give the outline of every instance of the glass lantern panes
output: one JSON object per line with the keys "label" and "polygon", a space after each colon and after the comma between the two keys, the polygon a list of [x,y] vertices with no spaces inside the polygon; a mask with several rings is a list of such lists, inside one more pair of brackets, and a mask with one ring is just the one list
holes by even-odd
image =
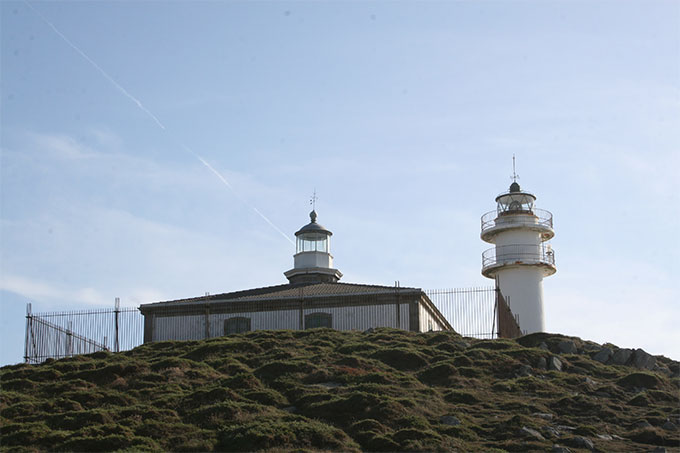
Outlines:
{"label": "glass lantern panes", "polygon": [[297,237],[297,253],[304,252],[320,252],[329,253],[329,238],[326,234],[312,233],[305,233],[307,234],[302,234]]}
{"label": "glass lantern panes", "polygon": [[532,195],[523,193],[516,193],[504,195],[498,198],[497,208],[498,214],[521,213],[532,213],[535,198]]}

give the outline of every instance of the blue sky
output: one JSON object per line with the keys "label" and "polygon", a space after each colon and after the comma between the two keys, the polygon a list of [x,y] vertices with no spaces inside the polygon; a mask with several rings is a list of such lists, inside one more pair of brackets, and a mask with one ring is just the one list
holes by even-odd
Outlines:
{"label": "blue sky", "polygon": [[[22,361],[25,304],[32,301],[34,311],[112,306],[115,296],[127,305],[283,283],[295,251],[288,238],[308,220],[310,194],[317,189],[319,221],[333,231],[334,263],[345,275],[342,281],[435,288],[478,286],[492,283],[480,275],[481,252],[489,246],[479,239],[480,215],[495,208],[494,198],[509,186],[515,153],[521,185],[538,196],[537,206],[554,213],[557,274],[544,280],[547,330],[680,358],[680,307],[678,303],[680,123],[680,3],[671,1],[341,2],[1,2],[1,201],[0,224],[1,365]],[[225,178],[231,189],[197,158],[197,154]]]}

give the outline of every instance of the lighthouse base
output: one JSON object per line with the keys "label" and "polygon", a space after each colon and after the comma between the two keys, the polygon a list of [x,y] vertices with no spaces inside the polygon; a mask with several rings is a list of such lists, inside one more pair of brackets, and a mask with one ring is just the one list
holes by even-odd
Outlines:
{"label": "lighthouse base", "polygon": [[543,271],[535,267],[518,267],[504,269],[496,273],[497,283],[511,310],[518,318],[520,328],[523,334],[545,331],[545,326],[543,302]]}

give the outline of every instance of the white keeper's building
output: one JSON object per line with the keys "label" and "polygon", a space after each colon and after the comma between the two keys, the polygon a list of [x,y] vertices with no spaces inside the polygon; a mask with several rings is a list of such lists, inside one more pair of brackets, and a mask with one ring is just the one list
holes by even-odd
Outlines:
{"label": "white keeper's building", "polygon": [[319,327],[326,327],[342,330],[364,330],[375,327],[389,327],[418,332],[444,330],[452,330],[451,326],[425,293],[419,288],[340,283],[342,273],[334,268],[330,245],[331,231],[317,223],[317,214],[314,210],[310,214],[311,222],[295,233],[297,240],[293,268],[284,273],[290,283],[281,285],[199,297],[140,305],[140,310],[144,316],[144,342],[175,340],[195,340],[254,330],[276,330],[283,329],[300,330]]}

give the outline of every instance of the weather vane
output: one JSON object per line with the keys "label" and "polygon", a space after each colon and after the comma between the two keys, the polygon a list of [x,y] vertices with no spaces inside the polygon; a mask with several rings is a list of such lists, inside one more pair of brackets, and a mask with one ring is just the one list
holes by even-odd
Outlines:
{"label": "weather vane", "polygon": [[315,204],[318,199],[317,194],[316,196],[316,191],[315,188],[312,196],[310,199],[310,205],[314,206],[313,207],[314,212],[315,210]]}
{"label": "weather vane", "polygon": [[514,153],[512,158],[513,162],[513,173],[512,177],[514,183],[515,181],[516,183],[517,179],[520,179],[520,176],[516,174],[515,165],[515,157]]}

